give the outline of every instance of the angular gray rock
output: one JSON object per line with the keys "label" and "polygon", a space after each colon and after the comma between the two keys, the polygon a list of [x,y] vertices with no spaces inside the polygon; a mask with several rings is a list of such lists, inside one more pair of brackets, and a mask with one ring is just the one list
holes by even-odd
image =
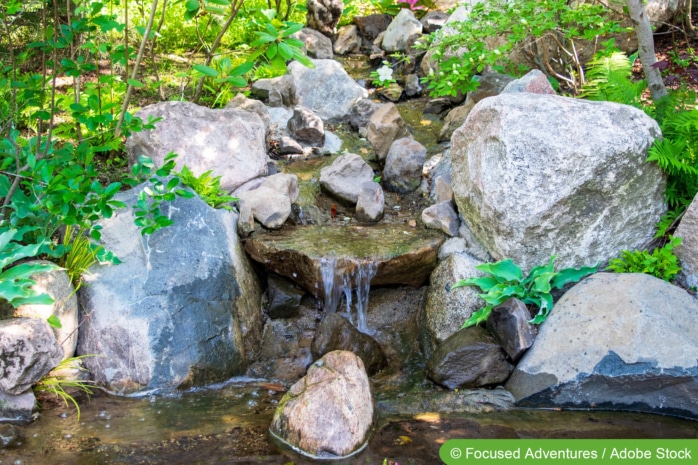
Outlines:
{"label": "angular gray rock", "polygon": [[314,146],[323,146],[325,139],[325,134],[323,122],[317,115],[310,110],[301,106],[295,106],[293,110],[293,115],[288,121],[287,125],[290,135],[300,142],[304,142]]}
{"label": "angular gray rock", "polygon": [[57,341],[47,322],[41,319],[20,317],[0,320],[0,391],[13,396],[21,395],[33,386],[37,382],[60,363],[64,354],[63,348]]}
{"label": "angular gray rock", "polygon": [[305,295],[305,291],[291,281],[274,273],[269,273],[267,277],[268,291],[268,307],[267,311],[270,318],[287,318],[295,315],[301,303],[301,299]]}
{"label": "angular gray rock", "polygon": [[444,243],[439,250],[438,257],[440,261],[444,260],[449,256],[453,254],[460,253],[465,253],[467,245],[465,239],[460,237],[453,237],[444,242]]}
{"label": "angular gray rock", "polygon": [[449,17],[449,15],[443,11],[431,10],[419,20],[423,26],[423,30],[425,34],[430,34],[442,28],[445,24]]}
{"label": "angular gray rock", "polygon": [[338,32],[337,37],[333,45],[333,50],[335,54],[342,55],[351,54],[360,52],[361,44],[361,39],[359,35],[359,31],[357,25],[348,25],[340,28]]}
{"label": "angular gray rock", "polygon": [[335,34],[337,25],[344,9],[344,5],[342,0],[309,0],[306,5],[307,9],[306,22],[307,26],[320,32],[331,39]]}
{"label": "angular gray rock", "polygon": [[437,383],[451,389],[465,389],[482,387],[501,383],[507,380],[514,367],[506,360],[506,356],[497,342],[487,331],[478,326],[461,329],[438,346],[427,362],[426,371],[428,377]]}
{"label": "angular gray rock", "polygon": [[353,21],[359,28],[362,37],[372,43],[375,41],[378,36],[386,30],[392,21],[393,17],[387,14],[373,14],[365,16],[354,16]]}
{"label": "angular gray rock", "polygon": [[274,188],[265,186],[260,186],[259,188],[237,194],[241,211],[249,209],[255,219],[266,228],[271,229],[277,229],[281,228],[291,214],[291,201],[288,194]]}
{"label": "angular gray rock", "polygon": [[397,108],[394,103],[386,103],[373,113],[367,126],[367,138],[375,151],[379,160],[385,160],[391,145],[395,140],[409,136],[406,125]]}
{"label": "angular gray rock", "polygon": [[424,90],[420,82],[420,80],[417,74],[408,74],[405,79],[405,95],[410,98],[420,96]]}
{"label": "angular gray rock", "polygon": [[346,72],[338,61],[330,60],[312,60],[316,68],[308,68],[295,61],[289,64],[287,76],[292,90],[292,101],[294,105],[300,105],[311,110],[325,121],[345,118],[350,112],[353,105],[359,100],[368,96],[367,91],[356,83]]}
{"label": "angular gray rock", "polygon": [[[52,316],[57,317],[61,324],[61,328],[51,327],[56,340],[63,348],[63,360],[73,357],[77,345],[78,331],[78,302],[75,290],[66,271],[62,269],[58,269],[47,272],[38,273],[30,277],[37,283],[31,287],[39,293],[45,293],[52,297],[54,302],[48,305],[33,304],[21,305],[15,310],[14,315],[19,317],[36,318],[45,321]],[[39,259],[38,263],[49,263]]]}
{"label": "angular gray rock", "polygon": [[331,39],[318,31],[310,28],[304,28],[291,36],[292,37],[303,42],[305,46],[306,53],[310,56],[319,59],[334,59],[333,46]]}
{"label": "angular gray rock", "polygon": [[598,273],[578,283],[561,298],[547,319],[540,327],[536,342],[520,361],[506,387],[516,397],[518,405],[554,408],[562,407],[585,408],[591,407],[648,412],[698,418],[698,406],[695,401],[698,391],[698,330],[692,322],[698,312],[697,300],[684,290],[649,275]]}
{"label": "angular gray rock", "polygon": [[426,149],[422,144],[409,137],[396,140],[392,143],[386,156],[383,174],[386,187],[390,190],[401,193],[407,193],[415,190],[421,185],[423,166],[426,160]]}
{"label": "angular gray rock", "polygon": [[266,79],[259,79],[252,84],[251,95],[266,101],[268,106],[275,108],[292,105],[292,92],[291,82],[287,75]]}
{"label": "angular gray rock", "polygon": [[363,183],[373,181],[373,171],[369,165],[365,162],[361,156],[350,153],[339,156],[330,166],[321,169],[320,180],[321,187],[327,191],[334,197],[341,201],[352,205],[356,204]]}
{"label": "angular gray rock", "polygon": [[97,265],[92,267],[85,286],[80,289],[80,300],[84,313],[81,323],[77,354],[99,354],[103,356],[85,358],[84,364],[98,384],[111,392],[122,394],[161,389],[171,389],[221,381],[244,373],[248,362],[258,351],[262,332],[261,291],[257,278],[241,246],[236,230],[237,213],[212,209],[197,197],[190,199],[178,198],[161,209],[175,224],[144,237],[134,224],[133,206],[144,185],[116,196],[129,206],[103,222],[101,244],[118,256],[124,263],[117,265]]}
{"label": "angular gray rock", "polygon": [[477,295],[481,293],[478,288],[469,286],[451,290],[452,286],[461,279],[480,276],[484,274],[474,267],[482,263],[466,253],[453,253],[440,262],[431,275],[427,299],[420,326],[422,330],[422,338],[424,350],[427,355],[432,353],[435,348],[458,330],[471,315],[485,304]]}
{"label": "angular gray rock", "polygon": [[362,449],[366,444],[373,421],[374,407],[368,377],[360,358],[349,351],[332,351],[311,365],[306,376],[291,387],[278,404],[269,431],[278,439],[290,445],[303,454],[314,458],[327,459],[346,457]]}
{"label": "angular gray rock", "polygon": [[337,313],[329,313],[323,319],[316,331],[311,348],[314,358],[319,358],[326,354],[335,350],[343,350],[351,352],[360,357],[369,376],[380,370],[386,364],[386,357],[377,341],[367,334],[361,332],[345,317]]}
{"label": "angular gray rock", "polygon": [[372,116],[382,105],[370,99],[361,99],[352,107],[349,118],[349,122],[353,129],[358,131],[361,127],[365,128],[368,124]]}
{"label": "angular gray rock", "polygon": [[691,203],[685,212],[678,227],[675,232],[674,236],[682,238],[682,244],[674,250],[675,254],[679,259],[681,263],[682,269],[680,273],[688,287],[698,286],[698,204],[698,195]]}
{"label": "angular gray rock", "polygon": [[409,45],[413,44],[415,40],[421,36],[423,28],[422,23],[419,22],[412,11],[403,7],[385,31],[381,46],[385,51],[392,52],[405,51]]}
{"label": "angular gray rock", "polygon": [[356,206],[356,219],[363,222],[376,222],[383,219],[385,202],[383,190],[380,184],[371,181],[361,184]]}
{"label": "angular gray rock", "polygon": [[546,76],[539,69],[535,69],[528,72],[527,74],[520,78],[510,82],[502,89],[500,93],[514,93],[525,92],[539,94],[549,94],[554,95],[556,93]]}
{"label": "angular gray rock", "polygon": [[292,138],[288,136],[282,136],[279,140],[279,145],[278,149],[280,154],[303,154],[304,152],[303,147],[296,141]]}
{"label": "angular gray rock", "polygon": [[531,316],[525,304],[521,301],[515,298],[511,298],[500,305],[493,308],[491,313],[486,323],[486,328],[497,340],[503,349],[513,362],[517,362],[525,352],[533,345],[537,332],[536,328],[529,322]]}
{"label": "angular gray rock", "polygon": [[458,216],[454,209],[451,201],[445,201],[428,207],[423,210],[421,218],[427,228],[439,230],[451,237],[457,236],[460,224]]}
{"label": "angular gray rock", "polygon": [[617,256],[620,250],[638,248],[653,237],[656,223],[665,210],[663,195],[666,178],[657,165],[645,162],[649,148],[660,133],[657,123],[640,110],[628,106],[605,102],[593,102],[550,95],[520,93],[499,95],[482,100],[474,108],[463,126],[454,132],[451,151],[454,194],[459,211],[469,228],[496,260],[511,258],[526,270],[546,262],[553,253],[558,256],[556,266],[561,268],[595,264]]}
{"label": "angular gray rock", "polygon": [[247,111],[236,108],[219,110],[210,109],[187,102],[162,102],[145,107],[136,114],[146,122],[149,116],[163,118],[153,129],[132,134],[127,140],[126,147],[130,164],[136,163],[141,155],[149,156],[157,166],[162,166],[165,156],[172,152],[179,154],[176,161],[179,168],[186,164],[196,176],[212,169],[214,176],[221,176],[220,188],[230,191],[250,180],[267,174],[266,133],[265,121],[254,111]]}
{"label": "angular gray rock", "polygon": [[244,111],[256,113],[263,120],[265,127],[265,134],[267,134],[270,128],[271,120],[267,107],[259,100],[248,98],[242,93],[238,93],[235,97],[226,104],[225,109],[233,109],[237,108]]}
{"label": "angular gray rock", "polygon": [[[32,413],[36,405],[36,399],[33,390],[29,389],[22,393],[17,395],[11,395],[0,390],[0,428],[6,421],[14,423],[27,424],[32,421]],[[2,441],[0,441],[0,450],[3,449]]]}

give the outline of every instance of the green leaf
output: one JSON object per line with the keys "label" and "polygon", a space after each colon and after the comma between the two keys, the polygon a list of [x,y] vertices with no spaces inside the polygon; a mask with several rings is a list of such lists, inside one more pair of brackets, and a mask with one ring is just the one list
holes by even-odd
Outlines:
{"label": "green leaf", "polygon": [[201,65],[197,64],[198,65],[193,65],[193,69],[206,76],[215,77],[219,75],[218,71],[211,67],[205,65]]}
{"label": "green leaf", "polygon": [[292,47],[287,44],[283,42],[282,42],[278,44],[278,52],[280,56],[286,60],[289,60],[293,58],[293,51]]}
{"label": "green leaf", "polygon": [[247,80],[241,77],[237,76],[230,76],[224,80],[226,82],[233,86],[238,87],[245,87],[247,84]]}
{"label": "green leaf", "polygon": [[51,315],[47,320],[48,324],[53,328],[59,329],[63,327],[59,319],[56,315]]}
{"label": "green leaf", "polygon": [[598,263],[592,267],[582,267],[578,269],[569,268],[559,271],[553,279],[552,282],[552,288],[560,289],[569,283],[577,282],[589,275],[597,272],[599,264]]}
{"label": "green leaf", "polygon": [[265,54],[267,58],[271,60],[276,57],[278,51],[278,47],[276,43],[271,43],[267,49]]}
{"label": "green leaf", "polygon": [[144,84],[140,81],[133,79],[127,79],[127,83],[133,87],[138,88],[145,87],[145,84]]}
{"label": "green leaf", "polygon": [[495,278],[489,277],[476,277],[470,278],[463,279],[459,281],[449,289],[452,290],[460,287],[471,286],[477,286],[482,290],[486,292],[499,283]]}
{"label": "green leaf", "polygon": [[198,11],[200,7],[200,4],[198,0],[187,0],[185,4],[185,9],[186,7],[187,12],[192,12],[194,13]]}
{"label": "green leaf", "polygon": [[505,259],[496,263],[486,263],[476,266],[475,268],[492,275],[499,281],[515,281],[520,282],[523,277],[522,269],[510,259]]}
{"label": "green leaf", "polygon": [[282,31],[282,35],[283,37],[287,37],[294,34],[299,31],[304,27],[304,24],[298,23],[288,23],[289,25],[290,26]]}
{"label": "green leaf", "polygon": [[232,76],[240,76],[250,71],[254,66],[254,62],[246,62],[242,64],[237,66],[231,70],[229,74]]}

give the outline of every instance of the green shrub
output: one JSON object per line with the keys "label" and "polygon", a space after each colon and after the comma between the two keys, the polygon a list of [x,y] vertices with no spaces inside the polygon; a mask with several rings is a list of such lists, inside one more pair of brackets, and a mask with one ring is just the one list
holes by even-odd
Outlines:
{"label": "green shrub", "polygon": [[232,196],[226,191],[220,188],[220,184],[221,176],[211,177],[212,171],[207,171],[198,177],[194,175],[186,165],[185,165],[179,174],[179,176],[183,184],[191,188],[210,206],[214,208],[222,208],[228,210],[233,210],[233,206],[227,205],[231,202],[239,200]]}
{"label": "green shrub", "polygon": [[612,271],[618,273],[643,273],[651,275],[668,282],[675,277],[681,269],[678,263],[677,257],[673,254],[673,249],[681,244],[682,240],[680,237],[675,237],[669,236],[669,241],[662,247],[655,248],[652,252],[641,250],[630,251],[626,250],[622,251],[620,257],[611,260],[606,270]]}
{"label": "green shrub", "polygon": [[486,263],[474,267],[490,276],[461,279],[450,290],[466,286],[477,286],[485,293],[478,295],[486,302],[486,306],[473,313],[469,319],[463,324],[463,328],[479,324],[486,321],[493,308],[503,303],[510,298],[517,298],[529,305],[534,305],[540,309],[537,314],[530,322],[534,324],[540,324],[546,319],[553,306],[552,289],[561,289],[567,284],[576,282],[597,271],[598,265],[591,267],[584,267],[577,269],[568,268],[556,272],[553,264],[556,256],[552,256],[548,265],[533,267],[525,278],[520,267],[509,258],[496,263]]}

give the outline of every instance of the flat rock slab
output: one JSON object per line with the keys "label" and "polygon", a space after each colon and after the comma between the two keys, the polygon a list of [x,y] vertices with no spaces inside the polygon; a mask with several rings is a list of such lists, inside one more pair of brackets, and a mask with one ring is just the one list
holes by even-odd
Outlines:
{"label": "flat rock slab", "polygon": [[398,284],[418,286],[424,283],[436,265],[438,250],[445,239],[444,234],[396,225],[378,225],[369,227],[353,226],[302,226],[253,236],[245,242],[245,249],[253,259],[277,273],[290,278],[318,297],[324,296],[322,260],[334,256],[336,274],[355,275],[356,268],[362,263],[373,262],[377,264],[376,274],[371,281],[371,285],[381,285]]}

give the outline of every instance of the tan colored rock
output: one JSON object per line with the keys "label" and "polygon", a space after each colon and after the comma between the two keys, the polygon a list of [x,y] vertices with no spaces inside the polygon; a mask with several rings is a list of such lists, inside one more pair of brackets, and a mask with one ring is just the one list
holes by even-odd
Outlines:
{"label": "tan colored rock", "polygon": [[375,151],[379,160],[385,159],[392,143],[397,139],[409,136],[405,123],[394,103],[387,103],[379,108],[372,116],[367,126],[367,138],[371,144]]}
{"label": "tan colored rock", "polygon": [[281,400],[275,412],[270,429],[274,436],[308,456],[327,459],[346,457],[359,450],[365,446],[373,420],[374,408],[368,377],[361,359],[352,353],[345,351],[334,351],[327,354],[310,366],[307,375],[291,387]]}

